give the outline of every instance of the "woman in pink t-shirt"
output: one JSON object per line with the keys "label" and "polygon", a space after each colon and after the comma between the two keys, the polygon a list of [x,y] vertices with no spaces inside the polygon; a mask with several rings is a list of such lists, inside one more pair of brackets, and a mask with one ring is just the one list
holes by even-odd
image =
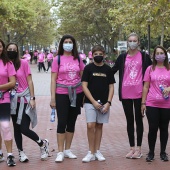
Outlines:
{"label": "woman in pink t-shirt", "polygon": [[144,80],[144,84],[142,98],[142,104],[141,109],[143,117],[146,110],[146,114],[148,121],[149,126],[148,141],[149,147],[149,151],[148,155],[146,159],[147,162],[151,162],[154,158],[155,142],[156,144],[157,132],[159,128],[160,130],[160,157],[162,161],[168,161],[168,154],[165,152],[168,139],[168,131],[170,115],[170,100],[169,96],[170,90],[170,67],[168,63],[168,56],[166,51],[162,46],[158,46],[154,49],[153,56],[153,62],[152,66],[148,67],[145,73]]}
{"label": "woman in pink t-shirt", "polygon": [[43,52],[42,50],[38,55],[38,67],[39,73],[42,69],[42,67],[45,73],[46,70],[44,63],[45,59],[45,54]]}
{"label": "woman in pink t-shirt", "polygon": [[86,55],[84,53],[80,52],[79,55],[79,56],[82,60],[85,65],[86,65],[87,61],[86,60]]}
{"label": "woman in pink t-shirt", "polygon": [[[23,134],[34,141],[39,145],[41,153],[41,160],[45,160],[47,159],[49,154],[48,147],[49,143],[47,139],[43,140],[37,135],[34,131],[30,130],[30,122],[32,123],[36,118],[37,120],[36,112],[33,112],[30,111],[36,109],[35,108],[34,86],[33,83],[30,68],[28,62],[24,60],[19,58],[19,53],[18,46],[14,43],[9,43],[6,48],[7,48],[7,52],[8,56],[14,64],[16,72],[16,79],[17,85],[15,88],[16,93],[11,99],[11,113],[14,109],[15,113],[16,114],[11,114],[14,128],[14,134],[15,140],[19,153],[19,161],[22,162],[27,162],[28,158],[23,151],[22,134]],[[13,103],[16,105],[12,105],[13,102],[16,97],[16,103]],[[22,116],[20,118],[20,114],[21,112]],[[19,124],[18,119],[21,120]],[[18,95],[18,99],[17,101],[17,97]],[[31,112],[32,113],[28,114],[30,112]],[[31,109],[26,109],[29,108]]]}
{"label": "woman in pink t-shirt", "polygon": [[34,57],[34,63],[37,64],[38,51],[36,50],[34,50],[34,55],[33,53]]}
{"label": "woman in pink t-shirt", "polygon": [[[5,46],[4,42],[0,39],[0,131],[1,131],[3,136],[4,142],[6,146],[8,156],[7,159],[7,165],[10,166],[15,166],[16,164],[14,160],[14,156],[12,154],[12,136],[10,128],[10,97],[9,90],[14,87],[16,82],[15,75],[16,74],[15,69],[12,63],[8,58],[6,53]],[[4,158],[1,149],[0,151],[0,157],[3,162]]]}
{"label": "woman in pink t-shirt", "polygon": [[[151,66],[151,60],[148,54],[145,53],[138,50],[139,44],[140,44],[138,35],[135,33],[131,33],[128,37],[127,41],[128,47],[129,48],[127,52],[128,53],[123,53],[119,55],[113,67],[112,68],[114,73],[116,73],[119,69],[119,98],[122,103],[126,118],[127,124],[127,130],[129,141],[130,147],[130,151],[126,154],[126,158],[130,159],[132,158],[134,159],[141,158],[142,155],[141,150],[142,141],[144,128],[143,127],[143,122],[140,108],[141,106],[142,91],[143,85],[143,78],[145,71],[150,64]],[[135,147],[135,132],[134,121],[136,124],[137,145]]]}
{"label": "woman in pink t-shirt", "polygon": [[24,53],[23,59],[27,61],[29,64],[31,57],[31,55],[30,55],[28,50],[26,50],[25,55]]}
{"label": "woman in pink t-shirt", "polygon": [[46,71],[47,73],[52,64],[53,58],[53,54],[51,50],[50,52],[47,56],[48,67]]}
{"label": "woman in pink t-shirt", "polygon": [[89,63],[92,63],[93,62],[92,51],[89,51],[88,55],[89,61]]}
{"label": "woman in pink t-shirt", "polygon": [[[65,156],[72,159],[78,158],[71,151],[70,149],[75,129],[75,124],[77,117],[81,112],[80,108],[82,104],[83,95],[81,83],[81,78],[84,68],[84,64],[80,58],[78,57],[78,53],[75,40],[71,35],[65,35],[61,38],[59,46],[58,56],[54,58],[52,65],[51,82],[51,100],[50,104],[51,108],[56,108],[57,112],[58,121],[57,130],[58,152],[55,162],[62,162]],[[57,88],[56,86],[57,83]]]}

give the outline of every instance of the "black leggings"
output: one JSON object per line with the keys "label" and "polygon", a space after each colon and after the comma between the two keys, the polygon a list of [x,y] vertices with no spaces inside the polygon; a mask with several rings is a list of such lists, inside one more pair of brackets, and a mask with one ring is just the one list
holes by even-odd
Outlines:
{"label": "black leggings", "polygon": [[75,129],[75,125],[78,114],[80,114],[80,104],[79,102],[82,94],[77,94],[77,98],[76,107],[71,107],[70,104],[69,96],[64,94],[56,94],[56,105],[58,121],[57,129],[57,133],[65,133],[66,131],[69,132],[74,133]]}
{"label": "black leggings", "polygon": [[137,146],[141,146],[142,142],[143,134],[143,123],[141,111],[141,98],[139,99],[123,99],[122,102],[123,107],[125,114],[127,122],[127,130],[130,146],[133,147],[135,146],[134,127],[134,114],[135,116],[136,125],[137,139]]}
{"label": "black leggings", "polygon": [[37,56],[34,56],[34,61],[36,65],[37,63]]}
{"label": "black leggings", "polygon": [[48,60],[48,66],[47,71],[48,71],[52,64],[52,61],[54,60],[50,60],[49,62]]}
{"label": "black leggings", "polygon": [[168,139],[168,130],[170,114],[170,109],[163,108],[151,107],[147,106],[146,114],[147,116],[149,126],[148,141],[150,152],[154,153],[156,140],[157,138],[157,133],[159,127],[160,132],[160,136],[161,152],[165,152]]}
{"label": "black leggings", "polygon": [[43,69],[45,72],[46,70],[45,66],[43,62],[39,62],[38,65],[38,67],[39,73],[43,67]]}
{"label": "black leggings", "polygon": [[22,138],[22,134],[23,134],[28,137],[34,141],[39,145],[41,144],[42,146],[41,142],[40,144],[36,142],[39,140],[39,136],[33,131],[29,129],[30,124],[30,120],[29,116],[25,113],[25,109],[27,104],[24,104],[24,108],[21,124],[19,125],[16,123],[17,121],[19,106],[19,102],[17,105],[16,115],[11,115],[14,129],[14,134],[15,140],[17,147],[20,151],[23,151]]}

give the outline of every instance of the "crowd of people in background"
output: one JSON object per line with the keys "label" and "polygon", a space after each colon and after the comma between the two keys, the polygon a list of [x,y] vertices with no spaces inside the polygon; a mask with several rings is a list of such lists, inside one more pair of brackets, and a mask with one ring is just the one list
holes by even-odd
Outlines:
{"label": "crowd of people in background", "polygon": [[[38,70],[40,73],[42,70],[47,73],[51,67],[51,66],[53,59],[54,58],[56,57],[58,53],[57,54],[57,50],[53,49],[52,49],[49,51],[41,49],[42,50],[34,50],[34,53],[32,50],[28,51],[30,50],[26,50],[22,53],[24,53],[22,57],[20,57],[28,62],[28,63],[33,64],[37,64]],[[46,63],[48,64],[45,64]]]}

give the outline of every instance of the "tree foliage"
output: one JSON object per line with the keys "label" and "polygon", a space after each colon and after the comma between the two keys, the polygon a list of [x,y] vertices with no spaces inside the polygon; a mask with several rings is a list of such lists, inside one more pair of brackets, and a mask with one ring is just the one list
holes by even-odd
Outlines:
{"label": "tree foliage", "polygon": [[126,40],[126,35],[133,31],[138,33],[142,37],[147,37],[147,27],[149,23],[151,26],[151,37],[154,38],[163,37],[167,38],[170,33],[170,22],[169,18],[170,14],[170,1],[168,0],[106,0],[58,0],[55,4],[57,8],[56,12],[58,17],[58,32],[59,36],[67,33],[72,34],[76,37],[78,41],[84,44],[96,44],[101,43],[106,44],[112,49],[118,40]]}
{"label": "tree foliage", "polygon": [[49,2],[48,0],[3,0],[1,1],[0,2],[0,22],[2,26],[0,29],[0,35],[3,39],[7,41],[7,32],[8,34],[9,32],[11,41],[21,42],[22,41],[27,37],[27,41],[29,41],[29,43],[34,43],[44,45],[49,45],[53,41],[56,30],[56,23],[52,13],[51,14],[50,10],[52,6]]}

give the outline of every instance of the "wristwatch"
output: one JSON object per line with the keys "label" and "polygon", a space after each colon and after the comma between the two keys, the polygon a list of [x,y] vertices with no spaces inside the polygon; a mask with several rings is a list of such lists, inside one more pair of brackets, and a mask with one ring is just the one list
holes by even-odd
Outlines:
{"label": "wristwatch", "polygon": [[111,107],[111,102],[109,101],[106,102],[110,104]]}
{"label": "wristwatch", "polygon": [[35,100],[35,97],[30,97],[30,100]]}

